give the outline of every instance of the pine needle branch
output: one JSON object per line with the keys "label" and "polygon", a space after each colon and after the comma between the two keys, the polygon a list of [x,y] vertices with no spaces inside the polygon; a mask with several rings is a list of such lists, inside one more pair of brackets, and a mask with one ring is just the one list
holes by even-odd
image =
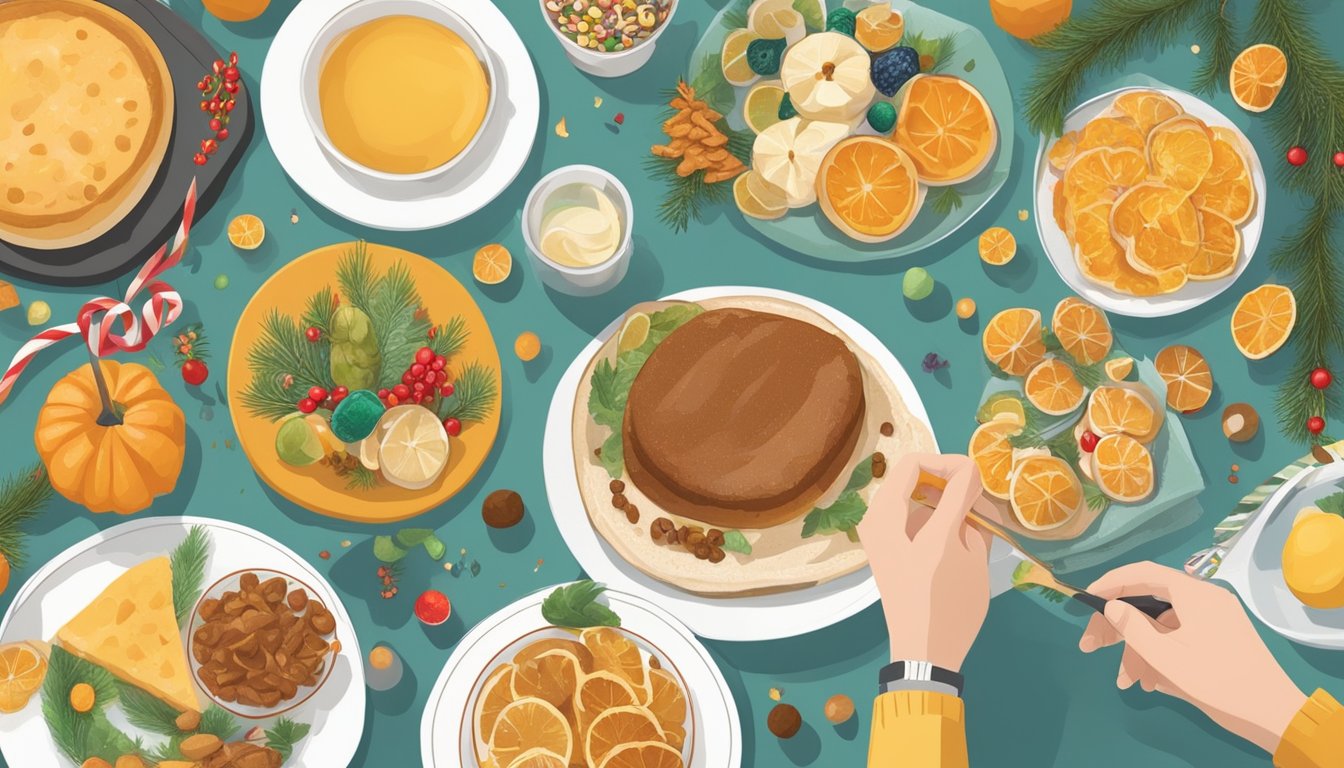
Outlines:
{"label": "pine needle branch", "polygon": [[8,478],[0,486],[0,552],[9,562],[11,568],[18,569],[24,566],[26,558],[22,525],[35,517],[42,511],[53,492],[44,467],[40,464],[36,464]]}
{"label": "pine needle branch", "polygon": [[204,587],[204,574],[205,564],[209,554],[210,538],[207,529],[202,526],[193,526],[185,538],[173,551],[170,558],[172,577],[172,589],[175,614],[180,625],[185,620],[201,595]]}
{"label": "pine needle branch", "polygon": [[454,393],[441,401],[439,412],[440,418],[454,417],[463,422],[483,420],[493,408],[498,395],[498,383],[492,371],[484,365],[474,362],[462,367],[453,383]]}
{"label": "pine needle branch", "polygon": [[1228,76],[1234,59],[1239,49],[1233,13],[1226,0],[1205,0],[1209,8],[1200,11],[1196,26],[1197,38],[1208,42],[1203,47],[1203,57],[1193,76],[1192,89],[1196,92],[1211,96],[1228,86]]}

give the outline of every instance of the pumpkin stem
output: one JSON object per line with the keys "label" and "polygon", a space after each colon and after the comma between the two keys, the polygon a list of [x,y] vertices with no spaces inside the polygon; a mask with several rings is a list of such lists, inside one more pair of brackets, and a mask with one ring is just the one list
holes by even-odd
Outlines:
{"label": "pumpkin stem", "polygon": [[112,401],[108,388],[101,370],[100,360],[94,355],[92,349],[86,344],[90,359],[93,378],[96,384],[102,404],[102,410],[96,420],[97,424],[104,427],[118,426],[124,423]]}

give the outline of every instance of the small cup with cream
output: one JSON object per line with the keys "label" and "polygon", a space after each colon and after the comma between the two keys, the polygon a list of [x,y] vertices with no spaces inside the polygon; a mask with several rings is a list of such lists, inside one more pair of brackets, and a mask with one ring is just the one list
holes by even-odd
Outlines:
{"label": "small cup with cream", "polygon": [[611,289],[623,279],[627,271],[632,251],[633,208],[628,191],[621,182],[605,170],[589,165],[571,165],[556,170],[544,177],[534,186],[524,206],[522,228],[532,266],[544,284],[560,292],[580,296],[596,295]]}

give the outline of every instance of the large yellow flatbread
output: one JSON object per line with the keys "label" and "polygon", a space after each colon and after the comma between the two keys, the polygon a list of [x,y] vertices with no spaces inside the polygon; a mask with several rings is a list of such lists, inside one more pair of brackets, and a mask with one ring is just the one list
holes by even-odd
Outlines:
{"label": "large yellow flatbread", "polygon": [[82,611],[57,632],[57,642],[66,651],[106,669],[120,679],[145,690],[179,711],[200,711],[201,706],[189,672],[186,652],[175,614],[172,593],[172,573],[169,557],[157,557],[135,566],[118,577]]}

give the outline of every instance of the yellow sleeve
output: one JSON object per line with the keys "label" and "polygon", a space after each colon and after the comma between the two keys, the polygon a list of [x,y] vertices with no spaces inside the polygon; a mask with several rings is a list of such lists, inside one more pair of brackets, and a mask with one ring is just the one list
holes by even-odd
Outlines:
{"label": "yellow sleeve", "polygon": [[868,763],[869,768],[968,768],[968,759],[964,725],[964,705],[961,699],[951,695],[920,691],[896,691],[881,695],[875,700]]}
{"label": "yellow sleeve", "polygon": [[1278,768],[1336,768],[1344,764],[1344,707],[1324,690],[1318,689],[1308,699],[1289,724],[1274,755],[1274,765]]}

